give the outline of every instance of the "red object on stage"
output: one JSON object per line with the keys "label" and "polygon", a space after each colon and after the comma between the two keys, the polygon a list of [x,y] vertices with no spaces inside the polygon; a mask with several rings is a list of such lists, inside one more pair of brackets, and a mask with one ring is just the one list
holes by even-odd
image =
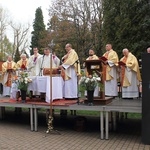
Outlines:
{"label": "red object on stage", "polygon": [[23,63],[21,66],[22,71],[23,70],[27,69],[26,68],[26,67]]}
{"label": "red object on stage", "polygon": [[[71,100],[59,99],[55,99],[57,100],[53,100],[52,105],[53,106],[69,106],[77,103],[77,100]],[[31,104],[40,105],[49,106],[50,104],[44,101],[40,101],[42,100],[39,98],[34,98],[30,99],[28,96],[26,99],[26,103],[23,104]],[[16,103],[16,105],[20,103],[21,103],[21,99],[20,97],[18,101],[11,99],[5,99],[0,101],[0,103]],[[83,100],[80,100],[80,102],[83,102]]]}
{"label": "red object on stage", "polygon": [[118,62],[119,66],[125,66],[126,64],[124,62],[120,61]]}
{"label": "red object on stage", "polygon": [[103,57],[98,58],[103,61],[107,61],[108,59],[106,57],[102,56]]}

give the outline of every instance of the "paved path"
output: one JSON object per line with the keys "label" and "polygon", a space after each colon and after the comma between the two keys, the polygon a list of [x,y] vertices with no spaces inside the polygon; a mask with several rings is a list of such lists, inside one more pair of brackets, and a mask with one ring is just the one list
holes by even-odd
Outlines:
{"label": "paved path", "polygon": [[95,117],[87,117],[87,127],[86,131],[82,132],[78,132],[74,130],[74,117],[69,117],[66,119],[62,119],[57,115],[54,124],[61,134],[62,135],[58,135],[54,133],[46,134],[45,132],[47,128],[45,118],[45,114],[41,113],[39,116],[39,132],[31,132],[29,124],[29,115],[28,111],[23,111],[22,115],[15,115],[14,110],[6,111],[5,119],[0,121],[0,150],[139,150],[149,150],[150,146],[141,144],[141,130],[140,128],[141,124],[140,120],[130,120],[132,119],[125,120],[119,124],[117,132],[110,132],[110,136],[109,140],[101,140],[99,133],[99,118]]}

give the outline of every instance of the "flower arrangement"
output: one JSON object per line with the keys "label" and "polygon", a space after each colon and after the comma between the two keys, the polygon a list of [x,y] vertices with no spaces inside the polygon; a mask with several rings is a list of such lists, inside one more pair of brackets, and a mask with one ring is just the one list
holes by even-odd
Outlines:
{"label": "flower arrangement", "polygon": [[84,95],[85,90],[90,91],[94,91],[97,85],[100,86],[100,84],[101,78],[97,76],[97,75],[94,71],[92,75],[84,76],[86,75],[82,72],[81,74],[82,76],[79,82],[79,90],[83,96],[83,93]]}
{"label": "flower arrangement", "polygon": [[29,72],[22,71],[21,73],[20,71],[20,76],[18,80],[18,89],[27,91],[28,87],[28,84],[33,81],[30,79],[29,80],[28,73]]}

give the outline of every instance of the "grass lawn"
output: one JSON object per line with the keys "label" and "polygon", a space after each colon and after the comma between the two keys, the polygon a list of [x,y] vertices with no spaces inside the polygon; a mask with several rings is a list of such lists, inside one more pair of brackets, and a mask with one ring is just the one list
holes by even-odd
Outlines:
{"label": "grass lawn", "polygon": [[[77,110],[76,113],[76,115],[80,115],[85,116],[83,115],[88,116],[94,116],[97,117],[95,116],[99,117],[100,116],[100,112],[94,111],[89,111],[81,110]],[[136,113],[128,113],[128,118],[133,118],[137,119],[140,118],[138,119],[142,118],[142,114]],[[60,110],[56,109],[55,108],[55,113],[60,113]],[[71,111],[68,111],[68,114],[71,114]],[[43,109],[41,110],[39,111],[46,111]]]}
{"label": "grass lawn", "polygon": [[137,119],[140,118],[138,119],[142,118],[142,114],[138,113],[128,113],[128,118],[133,118]]}
{"label": "grass lawn", "polygon": [[[100,112],[94,111],[89,111],[81,110],[77,110],[76,113],[76,115],[88,116],[92,116],[99,117],[100,116]],[[142,114],[136,113],[128,113],[128,118],[133,118],[137,119],[140,118],[138,119],[142,118]],[[45,113],[46,111],[46,109],[44,108],[40,109],[39,108],[39,113],[42,112],[40,113]],[[12,111],[16,109],[13,107],[6,107],[6,110],[11,110]],[[22,108],[23,113],[24,112],[29,111],[29,109],[27,108]],[[60,110],[59,109],[55,109],[55,113],[59,114],[60,112]],[[68,111],[68,114],[71,114],[71,111]]]}
{"label": "grass lawn", "polygon": [[[100,112],[92,111],[86,111],[82,110],[84,111],[80,110],[82,111],[77,111],[77,115],[86,115],[95,116],[99,116],[100,114]],[[136,113],[128,113],[128,118],[135,118],[137,119],[140,118],[138,119],[142,118],[142,114]]]}

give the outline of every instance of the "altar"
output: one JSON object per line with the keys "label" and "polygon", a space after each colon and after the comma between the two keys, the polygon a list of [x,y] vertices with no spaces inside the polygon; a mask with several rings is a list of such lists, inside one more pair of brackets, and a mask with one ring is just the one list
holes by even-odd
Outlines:
{"label": "altar", "polygon": [[[30,84],[29,82],[28,91],[32,91],[37,92],[46,93],[46,102],[50,103],[50,76],[31,76],[33,77],[28,77],[33,80],[32,81]],[[63,77],[56,76],[54,77],[52,77],[52,100],[58,99],[62,99],[63,97],[63,90],[64,82],[62,78]],[[14,82],[12,86],[12,91],[11,96],[14,100],[15,99],[16,93],[18,90]]]}

